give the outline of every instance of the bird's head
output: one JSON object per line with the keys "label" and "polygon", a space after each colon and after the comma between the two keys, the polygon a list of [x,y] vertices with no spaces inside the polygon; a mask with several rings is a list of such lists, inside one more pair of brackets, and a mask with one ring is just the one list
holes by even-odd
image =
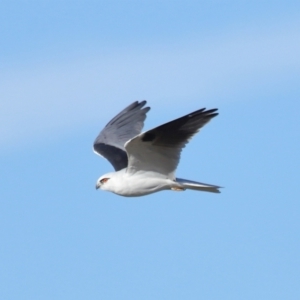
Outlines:
{"label": "bird's head", "polygon": [[99,188],[103,190],[110,190],[111,182],[112,174],[108,173],[109,174],[106,174],[102,176],[97,180],[96,185],[96,189],[100,189]]}

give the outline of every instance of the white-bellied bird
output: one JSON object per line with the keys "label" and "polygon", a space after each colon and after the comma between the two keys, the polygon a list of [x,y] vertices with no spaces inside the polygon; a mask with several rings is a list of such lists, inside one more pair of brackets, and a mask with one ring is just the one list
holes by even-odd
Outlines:
{"label": "white-bellied bird", "polygon": [[97,137],[94,143],[94,151],[105,158],[113,165],[115,172],[108,173],[102,176],[97,180],[96,187],[123,196],[132,197],[141,196],[164,190],[182,191],[189,189],[217,193],[219,193],[219,186],[212,185],[175,177],[175,172],[180,159],[180,155],[182,150],[192,137],[207,123],[214,117],[218,115],[217,109],[206,110],[205,108],[196,111],[150,130],[141,133],[147,113],[151,107],[144,107],[147,101],[136,101],[124,109],[109,122]]}

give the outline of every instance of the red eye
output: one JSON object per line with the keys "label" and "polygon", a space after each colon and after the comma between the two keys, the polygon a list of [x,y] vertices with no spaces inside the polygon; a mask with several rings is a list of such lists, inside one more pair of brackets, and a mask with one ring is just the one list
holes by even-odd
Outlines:
{"label": "red eye", "polygon": [[110,179],[108,178],[104,178],[100,180],[101,184],[102,184],[108,181]]}

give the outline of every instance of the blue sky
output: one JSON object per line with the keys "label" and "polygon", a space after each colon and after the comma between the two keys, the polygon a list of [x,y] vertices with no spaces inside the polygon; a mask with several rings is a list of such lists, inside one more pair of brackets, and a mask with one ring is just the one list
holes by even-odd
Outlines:
{"label": "blue sky", "polygon": [[[300,5],[298,1],[142,1],[3,1],[0,5],[0,88],[1,92],[0,133],[1,187],[0,191],[1,237],[0,259],[1,299],[299,299],[300,251],[299,185],[300,121]],[[92,153],[92,143],[103,126],[118,112],[133,101],[145,99],[151,107],[144,129],[148,129],[200,108],[219,108],[220,115],[207,125],[184,150],[177,174],[181,177],[224,186],[219,195],[189,191],[183,193],[163,192],[139,198],[130,199],[95,190],[97,177],[112,170],[110,164]]]}

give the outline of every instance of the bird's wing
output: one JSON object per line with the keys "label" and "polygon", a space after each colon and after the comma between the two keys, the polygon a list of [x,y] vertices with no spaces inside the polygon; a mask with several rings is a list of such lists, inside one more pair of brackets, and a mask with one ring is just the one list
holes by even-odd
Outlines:
{"label": "bird's wing", "polygon": [[192,137],[196,133],[207,123],[214,117],[218,115],[217,109],[206,110],[203,108],[187,115],[162,125],[153,129],[140,134],[129,141],[124,145],[129,159],[127,170],[127,172],[132,173],[140,171],[152,171],[158,173],[171,179],[175,179],[175,171],[180,159],[180,154],[182,150]]}
{"label": "bird's wing", "polygon": [[150,109],[150,107],[143,107],[146,103],[146,101],[142,101],[140,102],[136,101],[127,107],[123,110],[110,121],[100,133],[97,137],[93,145],[95,153],[100,155],[106,158],[113,166],[116,171],[126,168],[128,164],[128,160],[126,152],[124,146],[126,142],[132,138],[140,133],[142,129],[146,118],[146,114]]}

